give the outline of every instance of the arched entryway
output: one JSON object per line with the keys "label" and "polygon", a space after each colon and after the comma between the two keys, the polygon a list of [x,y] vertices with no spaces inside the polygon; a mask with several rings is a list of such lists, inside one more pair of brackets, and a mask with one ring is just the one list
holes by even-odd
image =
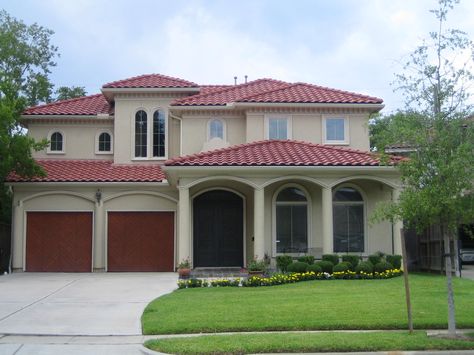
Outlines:
{"label": "arched entryway", "polygon": [[243,198],[233,192],[226,190],[212,190],[201,194],[194,198],[193,205],[193,261],[194,267],[232,267],[243,266],[244,214],[244,209]]}

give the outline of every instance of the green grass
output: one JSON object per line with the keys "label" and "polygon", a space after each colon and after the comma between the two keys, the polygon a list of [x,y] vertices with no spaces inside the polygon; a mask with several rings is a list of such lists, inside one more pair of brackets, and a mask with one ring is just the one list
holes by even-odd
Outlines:
{"label": "green grass", "polygon": [[[142,317],[143,334],[159,334],[244,331],[292,330],[380,329],[407,329],[407,324],[403,277],[384,280],[350,280],[310,281],[273,287],[184,289],[156,299],[147,306]],[[440,328],[447,328],[447,309],[445,277],[431,275],[415,274],[410,276],[413,310],[414,324],[417,329]],[[474,308],[471,303],[474,296],[474,284],[473,280],[455,279],[454,283],[457,324],[459,328],[474,328]]]}
{"label": "green grass", "polygon": [[258,353],[289,352],[337,352],[413,350],[435,350],[474,349],[474,341],[451,340],[429,337],[422,331],[418,331],[411,335],[406,332],[339,333],[335,332],[309,333],[242,334],[230,335],[211,335],[186,338],[174,338],[148,341],[144,345],[153,350],[175,354],[235,354]]}

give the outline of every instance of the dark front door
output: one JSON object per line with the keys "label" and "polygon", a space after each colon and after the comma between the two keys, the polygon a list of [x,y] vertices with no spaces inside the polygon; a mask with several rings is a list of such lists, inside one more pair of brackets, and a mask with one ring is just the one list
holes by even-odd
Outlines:
{"label": "dark front door", "polygon": [[210,267],[243,266],[243,202],[242,198],[232,192],[221,190],[214,190],[202,194],[195,198],[193,204],[193,215],[194,267]]}

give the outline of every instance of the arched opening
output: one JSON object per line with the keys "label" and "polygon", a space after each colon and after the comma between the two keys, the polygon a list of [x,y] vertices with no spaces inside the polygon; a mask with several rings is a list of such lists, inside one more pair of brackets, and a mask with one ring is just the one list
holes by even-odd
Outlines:
{"label": "arched opening", "polygon": [[243,266],[244,211],[243,200],[240,196],[233,192],[226,190],[212,190],[201,194],[193,199],[193,261],[194,267],[239,267]]}

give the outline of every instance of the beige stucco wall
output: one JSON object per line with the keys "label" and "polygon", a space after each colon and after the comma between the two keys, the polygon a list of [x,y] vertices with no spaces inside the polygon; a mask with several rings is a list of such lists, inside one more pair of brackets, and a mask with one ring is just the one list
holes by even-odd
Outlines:
{"label": "beige stucco wall", "polygon": [[29,124],[28,129],[28,135],[37,140],[47,139],[52,132],[58,131],[63,133],[64,145],[65,154],[52,153],[48,153],[46,149],[37,152],[33,152],[33,157],[38,158],[75,159],[112,159],[114,154],[96,154],[96,138],[99,132],[107,131],[113,136],[113,124],[77,124],[55,123],[47,124]]}

